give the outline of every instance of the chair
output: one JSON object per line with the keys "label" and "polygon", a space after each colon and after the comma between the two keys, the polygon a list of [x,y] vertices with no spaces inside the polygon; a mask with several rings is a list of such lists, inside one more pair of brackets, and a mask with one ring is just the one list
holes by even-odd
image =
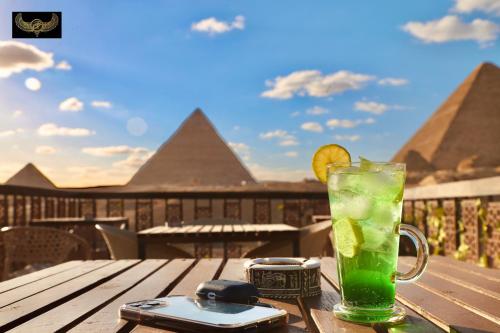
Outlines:
{"label": "chair", "polygon": [[53,228],[41,227],[5,227],[0,230],[3,242],[4,254],[4,261],[2,277],[6,279],[25,274],[72,259],[90,259],[92,250],[89,244],[82,238],[71,233]]}
{"label": "chair", "polygon": [[[97,224],[94,226],[99,230],[105,241],[112,259],[116,260],[123,259],[138,259],[138,241],[137,234],[134,232],[117,228],[112,226]],[[183,258],[192,258],[192,255],[187,252],[172,246],[165,244],[149,244],[146,248],[146,258],[166,259]]]}
{"label": "chair", "polygon": [[[300,228],[300,256],[308,258],[311,257],[321,256],[326,245],[329,240],[329,234],[332,229],[332,225],[331,221],[320,222]],[[242,258],[275,257],[291,257],[293,252],[291,241],[281,241],[279,242],[269,242],[263,245],[248,251],[242,255]]]}

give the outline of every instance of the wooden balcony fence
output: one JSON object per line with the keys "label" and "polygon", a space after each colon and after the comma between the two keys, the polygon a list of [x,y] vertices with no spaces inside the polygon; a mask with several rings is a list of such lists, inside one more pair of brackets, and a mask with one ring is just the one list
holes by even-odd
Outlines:
{"label": "wooden balcony fence", "polygon": [[137,231],[163,224],[167,221],[190,221],[201,218],[231,218],[243,220],[249,223],[265,224],[272,223],[285,223],[299,227],[311,223],[313,215],[329,214],[327,192],[286,192],[280,191],[252,192],[115,192],[63,190],[48,190],[35,188],[5,185],[0,185],[0,226],[15,225],[28,225],[32,219],[63,217],[111,217],[124,216],[129,218],[130,226]]}
{"label": "wooden balcony fence", "polygon": [[[82,190],[54,190],[4,185],[0,185],[0,226],[17,225],[28,225],[32,219],[59,217],[109,217],[124,216],[129,218],[131,228],[138,231],[171,221],[190,221],[200,218],[217,218],[221,217],[240,219],[250,223],[285,223],[299,227],[312,223],[314,215],[329,215],[329,210],[326,192],[286,192],[282,191],[250,192],[110,192]],[[403,211],[403,221],[418,227],[427,237],[433,253],[456,257],[465,261],[479,263],[485,266],[500,267],[500,176],[482,179],[406,189]]]}
{"label": "wooden balcony fence", "polygon": [[500,176],[475,180],[464,181],[407,189],[405,193],[403,211],[403,221],[416,226],[426,234],[432,253],[455,257],[461,260],[480,264],[484,266],[500,268]]}

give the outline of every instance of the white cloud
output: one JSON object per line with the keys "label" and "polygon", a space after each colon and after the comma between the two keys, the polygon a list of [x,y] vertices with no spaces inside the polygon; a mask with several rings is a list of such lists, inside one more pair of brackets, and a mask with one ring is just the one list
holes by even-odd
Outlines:
{"label": "white cloud", "polygon": [[371,124],[375,123],[375,119],[371,118],[353,120],[343,119],[338,119],[332,118],[327,121],[327,126],[331,128],[337,128],[335,127],[344,128],[353,128],[358,126],[362,124]]}
{"label": "white cloud", "polygon": [[113,166],[118,168],[133,169],[137,169],[143,165],[154,153],[155,152],[145,151],[139,151],[141,152],[136,152],[129,155],[126,159],[113,163]]}
{"label": "white cloud", "polygon": [[282,146],[295,146],[299,145],[298,141],[295,139],[286,139],[284,140],[279,142],[279,145]]}
{"label": "white cloud", "polygon": [[361,139],[361,136],[359,135],[335,135],[335,139],[341,141],[349,141],[353,142],[357,141]]}
{"label": "white cloud", "polygon": [[296,112],[293,112],[289,115],[292,117],[296,117],[300,115],[300,112],[298,111],[294,111]]}
{"label": "white cloud", "polygon": [[403,30],[426,43],[440,43],[452,41],[473,40],[485,46],[494,41],[500,32],[500,26],[491,21],[480,19],[474,19],[471,23],[463,22],[458,16],[450,15],[437,20],[425,22],[409,22],[403,26]]}
{"label": "white cloud", "polygon": [[387,77],[389,78],[384,78],[379,80],[378,83],[379,85],[386,86],[401,86],[406,85],[410,82],[406,79],[402,78],[395,78]]}
{"label": "white cloud", "polygon": [[276,130],[267,132],[266,132],[259,135],[261,139],[265,139],[280,138],[285,138],[290,136],[287,131],[279,129]]}
{"label": "white cloud", "polygon": [[246,144],[244,143],[228,142],[229,147],[240,156],[243,160],[247,161],[250,160],[250,147]]}
{"label": "white cloud", "polygon": [[82,111],[84,107],[84,103],[77,98],[75,97],[70,97],[60,103],[59,108],[60,111],[67,112],[77,112]]}
{"label": "white cloud", "polygon": [[45,155],[50,155],[56,153],[57,151],[54,147],[50,146],[37,146],[35,150],[36,154]]}
{"label": "white cloud", "polygon": [[249,146],[244,143],[242,143],[228,142],[229,145],[234,151],[239,153],[244,152],[248,152],[250,148],[249,147]]}
{"label": "white cloud", "polygon": [[346,119],[329,119],[327,122],[327,126],[331,128],[337,127],[346,128],[353,128],[359,125],[359,123],[360,122]]}
{"label": "white cloud", "polygon": [[32,77],[25,79],[25,84],[26,88],[32,91],[36,91],[40,90],[41,86],[42,86],[41,81],[36,78]]}
{"label": "white cloud", "polygon": [[148,149],[143,147],[132,147],[125,145],[120,145],[116,146],[92,147],[85,147],[80,150],[86,154],[98,157],[104,157],[127,156],[125,159],[117,161],[113,163],[113,167],[118,168],[118,171],[128,172],[130,168],[131,169],[136,169],[143,165],[154,153]]}
{"label": "white cloud", "polygon": [[21,42],[13,41],[0,41],[0,78],[6,78],[15,73],[20,73],[26,70],[42,71],[51,67],[54,65],[53,57],[52,53],[45,52],[32,45]]}
{"label": "white cloud", "polygon": [[371,113],[376,115],[380,115],[384,113],[390,109],[389,105],[383,103],[379,103],[371,101],[359,101],[354,104],[354,109],[360,111]]}
{"label": "white cloud", "polygon": [[500,0],[455,0],[455,6],[453,9],[454,12],[463,13],[468,13],[476,11],[480,11],[497,15],[500,15]]}
{"label": "white cloud", "polygon": [[272,80],[266,81],[266,86],[271,88],[260,95],[263,97],[274,99],[287,99],[291,98],[295,95],[303,96],[322,97],[326,97],[331,95],[338,94],[348,90],[357,90],[363,88],[368,82],[376,78],[373,76],[349,72],[344,70],[329,74],[323,75],[319,70],[303,70],[294,72],[286,76],[279,76]]}
{"label": "white cloud", "polygon": [[60,127],[53,123],[47,123],[40,126],[37,131],[40,136],[44,136],[48,137],[53,136],[60,136],[81,137],[95,135],[95,131],[90,130],[85,128],[74,128]]}
{"label": "white cloud", "polygon": [[22,116],[23,115],[23,111],[21,110],[15,110],[12,114],[12,118],[18,118]]}
{"label": "white cloud", "polygon": [[109,109],[112,107],[112,103],[108,101],[100,100],[96,100],[91,102],[91,106],[95,108],[108,109]]}
{"label": "white cloud", "polygon": [[0,131],[0,138],[7,137],[9,137],[13,136],[17,134],[23,133],[25,131],[22,128],[18,128],[14,130],[10,130]]}
{"label": "white cloud", "polygon": [[72,67],[67,61],[63,60],[64,61],[61,61],[54,67],[59,70],[68,71],[72,69]]}
{"label": "white cloud", "polygon": [[202,33],[206,33],[212,36],[215,35],[225,33],[235,29],[239,30],[243,30],[245,27],[245,20],[244,16],[238,15],[232,22],[220,21],[213,17],[207,18],[200,21],[196,22],[191,25],[191,30]]}
{"label": "white cloud", "polygon": [[146,148],[142,147],[132,147],[125,145],[121,145],[117,146],[93,147],[86,147],[82,148],[82,152],[89,155],[103,157],[122,155],[128,155],[138,153],[147,153],[150,151]]}
{"label": "white cloud", "polygon": [[276,130],[263,133],[262,132],[259,136],[261,139],[268,140],[276,138],[280,140],[279,145],[282,146],[294,146],[299,144],[294,135],[289,134],[287,131],[279,129]]}
{"label": "white cloud", "polygon": [[328,109],[327,109],[323,107],[318,106],[314,106],[314,107],[307,109],[306,112],[309,115],[321,115],[329,113]]}
{"label": "white cloud", "polygon": [[298,157],[298,152],[294,151],[291,151],[287,152],[284,154],[285,156],[293,158]]}
{"label": "white cloud", "polygon": [[319,133],[323,132],[323,128],[319,123],[315,122],[306,122],[301,125],[301,129],[307,131]]}

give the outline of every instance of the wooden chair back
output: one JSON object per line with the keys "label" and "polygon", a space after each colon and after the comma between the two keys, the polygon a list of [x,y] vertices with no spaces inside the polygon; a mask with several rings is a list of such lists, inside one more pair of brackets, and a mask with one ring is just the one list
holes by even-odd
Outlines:
{"label": "wooden chair back", "polygon": [[112,259],[116,260],[125,259],[138,259],[138,245],[137,234],[131,231],[103,224],[96,224],[95,227],[101,234],[106,243],[109,252]]}
{"label": "wooden chair back", "polygon": [[1,229],[4,253],[3,278],[7,279],[14,271],[27,265],[40,264],[48,264],[53,265],[61,263],[68,260],[72,256],[76,254],[82,259],[90,259],[92,250],[89,244],[82,238],[69,232],[52,228],[42,227],[5,227]]}

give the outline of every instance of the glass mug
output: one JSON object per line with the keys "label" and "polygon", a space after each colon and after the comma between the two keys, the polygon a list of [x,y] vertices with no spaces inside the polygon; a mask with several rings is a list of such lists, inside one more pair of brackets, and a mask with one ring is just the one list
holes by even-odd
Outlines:
{"label": "glass mug", "polygon": [[[360,162],[349,166],[329,165],[328,170],[328,190],[334,236],[334,244],[341,295],[341,303],[334,306],[334,313],[339,319],[363,323],[397,322],[405,317],[404,309],[395,305],[395,282],[412,282],[419,278],[425,269],[429,254],[428,245],[424,236],[416,227],[401,223],[402,203],[405,179],[405,165],[396,163]],[[417,250],[417,261],[415,267],[407,273],[396,272],[400,235],[409,236]]]}

